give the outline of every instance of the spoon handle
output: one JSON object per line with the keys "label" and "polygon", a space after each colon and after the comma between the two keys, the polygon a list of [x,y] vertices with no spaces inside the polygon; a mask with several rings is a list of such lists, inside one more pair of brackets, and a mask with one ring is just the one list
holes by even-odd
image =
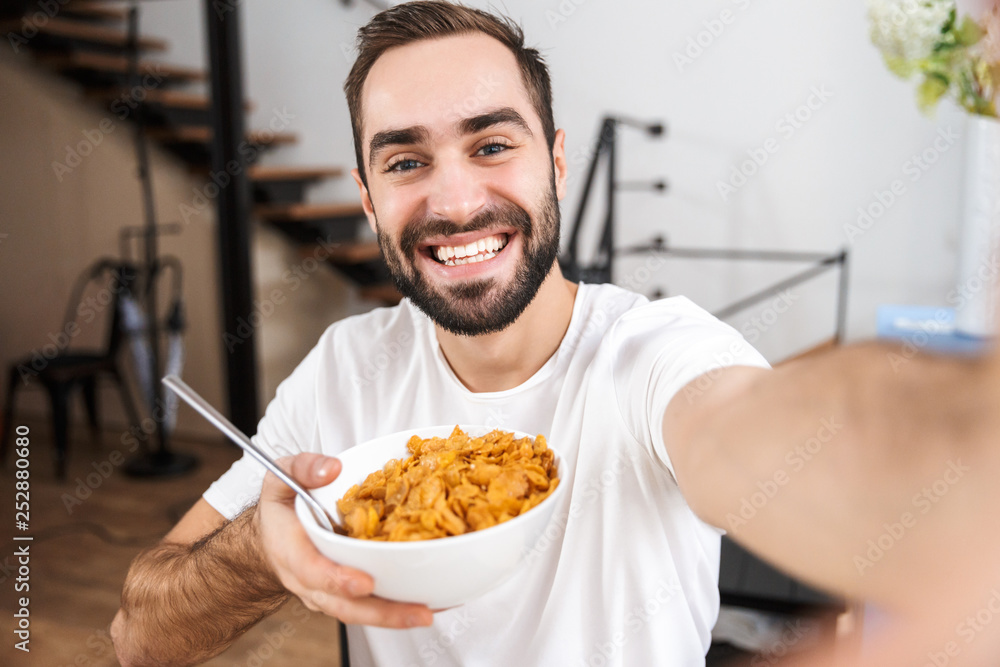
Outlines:
{"label": "spoon handle", "polygon": [[320,525],[329,530],[334,530],[332,521],[324,509],[305,488],[283,470],[268,456],[256,447],[252,441],[223,415],[176,375],[169,375],[163,378],[163,383],[222,432],[265,467],[300,496],[309,506]]}

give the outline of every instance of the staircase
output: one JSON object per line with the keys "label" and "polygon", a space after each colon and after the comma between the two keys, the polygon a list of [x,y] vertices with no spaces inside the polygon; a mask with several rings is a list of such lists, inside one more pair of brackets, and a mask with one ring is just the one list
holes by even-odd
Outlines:
{"label": "staircase", "polygon": [[[131,78],[128,54],[127,10],[122,4],[89,0],[68,0],[59,5],[53,15],[40,19],[36,4],[21,3],[24,19],[10,9],[19,3],[0,4],[0,31],[19,48],[29,49],[40,65],[83,86],[87,98],[102,105],[120,120],[131,118],[140,107],[147,136],[184,162],[193,174],[208,177],[211,165],[212,131],[210,123],[211,100],[207,95],[188,91],[192,85],[208,82],[207,71],[146,60],[140,54],[166,51],[167,41],[142,35],[136,40],[140,56],[136,78]],[[358,240],[359,231],[367,224],[360,204],[339,202],[306,203],[307,187],[323,180],[344,177],[342,167],[312,167],[256,164],[257,157],[271,148],[299,141],[295,133],[252,129],[245,134],[255,217],[279,230],[290,241],[298,245],[304,255],[312,255],[320,243],[328,265],[356,285],[362,297],[388,304],[398,303],[401,297],[393,286],[376,243]]]}

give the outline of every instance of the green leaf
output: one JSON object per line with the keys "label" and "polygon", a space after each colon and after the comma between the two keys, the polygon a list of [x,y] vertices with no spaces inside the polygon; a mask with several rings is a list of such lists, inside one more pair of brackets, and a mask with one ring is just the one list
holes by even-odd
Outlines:
{"label": "green leaf", "polygon": [[985,70],[986,74],[984,80],[988,83],[987,87],[995,93],[1000,92],[1000,63],[988,64]]}
{"label": "green leaf", "polygon": [[926,113],[931,111],[948,91],[950,86],[948,81],[939,76],[927,76],[917,89],[917,100],[919,108]]}
{"label": "green leaf", "polygon": [[928,75],[939,75],[946,77],[952,66],[952,58],[947,54],[937,53],[925,58],[920,64],[920,69]]}
{"label": "green leaf", "polygon": [[903,79],[908,79],[919,70],[919,65],[914,61],[909,61],[896,57],[884,56],[883,58],[888,69],[897,76]]}
{"label": "green leaf", "polygon": [[948,33],[955,25],[957,20],[957,7],[953,6],[950,10],[949,15],[947,19],[943,25],[941,29],[941,33],[944,34]]}
{"label": "green leaf", "polygon": [[974,95],[969,98],[962,100],[964,108],[971,113],[979,115],[996,117],[997,113],[996,108],[993,102],[978,95]]}
{"label": "green leaf", "polygon": [[958,43],[964,46],[970,46],[976,44],[985,35],[985,31],[981,28],[977,22],[970,17],[966,16],[955,32]]}

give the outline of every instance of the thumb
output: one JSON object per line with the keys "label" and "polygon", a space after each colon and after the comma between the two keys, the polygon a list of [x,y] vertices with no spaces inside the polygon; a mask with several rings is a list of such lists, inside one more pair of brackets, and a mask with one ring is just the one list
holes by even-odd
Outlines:
{"label": "thumb", "polygon": [[[310,489],[324,486],[332,482],[339,474],[341,470],[341,464],[338,459],[314,453],[303,453],[290,457],[282,458],[277,461],[281,468],[302,486]],[[295,497],[295,492],[269,471],[265,478],[261,492],[261,500],[268,500],[287,501]]]}

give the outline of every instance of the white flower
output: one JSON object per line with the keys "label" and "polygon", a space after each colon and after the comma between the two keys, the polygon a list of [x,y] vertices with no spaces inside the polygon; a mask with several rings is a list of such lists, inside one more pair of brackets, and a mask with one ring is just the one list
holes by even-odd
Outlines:
{"label": "white flower", "polygon": [[941,38],[942,30],[955,6],[954,0],[868,0],[868,11],[872,26],[872,40],[887,58],[910,61],[923,59],[930,55],[934,47]]}

